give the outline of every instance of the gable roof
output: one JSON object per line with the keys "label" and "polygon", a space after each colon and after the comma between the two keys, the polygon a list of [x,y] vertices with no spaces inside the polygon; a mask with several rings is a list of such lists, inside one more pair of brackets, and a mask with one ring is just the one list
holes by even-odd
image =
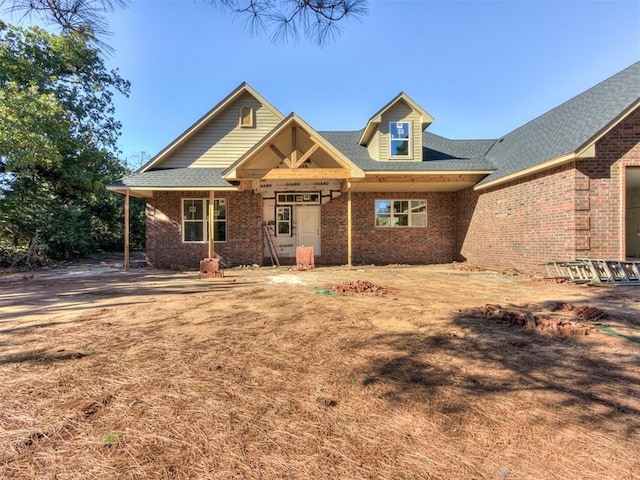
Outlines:
{"label": "gable roof", "polygon": [[532,173],[531,170],[540,170],[565,161],[573,160],[640,104],[640,61],[511,132],[495,142],[487,154],[487,159],[497,167],[496,171],[478,183],[477,187],[486,187]]}
{"label": "gable roof", "polygon": [[258,100],[262,105],[272,111],[279,119],[283,119],[284,115],[274,107],[255,90],[245,82],[243,82],[220,102],[188,128],[183,133],[140,168],[137,172],[143,172],[155,167],[172,152],[190,138],[219,114],[224,111],[226,107],[239,98],[245,93],[248,93]]}
{"label": "gable roof", "polygon": [[[196,189],[229,189],[237,188],[224,180],[234,178],[234,171],[293,121],[310,133],[337,162],[350,169],[360,178],[366,173],[381,174],[444,172],[470,172],[488,175],[474,186],[478,189],[487,188],[568,162],[592,156],[592,147],[604,135],[633,110],[640,107],[640,61],[518,128],[497,140],[452,140],[422,131],[422,161],[377,161],[371,158],[365,145],[372,133],[382,120],[382,114],[399,102],[404,102],[423,116],[423,128],[429,125],[434,118],[402,92],[370,118],[365,129],[354,131],[316,131],[293,112],[286,118],[245,82],[239,86],[134,174],[110,184],[108,188],[115,191],[191,188]],[[228,169],[211,168],[178,168],[161,170],[163,159],[195,134],[244,93],[248,93],[276,115],[281,122]]]}
{"label": "gable roof", "polygon": [[237,169],[249,160],[254,154],[262,149],[270,143],[274,138],[288,127],[294,124],[301,127],[308,133],[318,140],[323,149],[331,154],[342,166],[351,170],[354,177],[363,177],[364,173],[359,166],[330,142],[325,139],[322,134],[314,129],[295,113],[291,113],[287,117],[259,142],[257,143],[239,159],[222,172],[222,176],[226,179],[235,177]]}
{"label": "gable roof", "polygon": [[423,131],[432,123],[434,119],[430,114],[403,92],[401,92],[388,103],[372,116],[367,123],[358,142],[361,145],[366,145],[369,141],[371,136],[382,121],[382,115],[397,103],[403,101],[422,116],[421,130]]}

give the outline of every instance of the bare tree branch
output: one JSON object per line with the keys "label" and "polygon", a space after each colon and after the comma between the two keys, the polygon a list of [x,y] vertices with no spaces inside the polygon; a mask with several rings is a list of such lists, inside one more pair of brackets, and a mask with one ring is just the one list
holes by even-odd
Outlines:
{"label": "bare tree branch", "polygon": [[288,41],[298,42],[301,36],[315,41],[320,47],[335,40],[341,31],[340,22],[347,18],[354,18],[360,20],[368,13],[367,6],[368,0],[217,0],[205,0],[212,4],[218,5],[244,19],[252,34],[259,33],[267,33],[274,43],[282,43]]}
{"label": "bare tree branch", "polygon": [[67,35],[77,36],[95,44],[103,50],[111,51],[110,47],[100,39],[109,35],[107,15],[112,12],[118,7],[126,7],[129,0],[0,0],[0,8],[9,13],[21,16],[23,20],[35,16],[61,28],[62,32]]}

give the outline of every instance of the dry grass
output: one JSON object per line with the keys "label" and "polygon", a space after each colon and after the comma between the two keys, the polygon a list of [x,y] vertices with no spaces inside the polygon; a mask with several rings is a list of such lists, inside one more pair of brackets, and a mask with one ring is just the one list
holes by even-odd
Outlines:
{"label": "dry grass", "polygon": [[[633,289],[615,290],[535,283],[525,278],[447,270],[446,266],[366,268],[362,272],[336,268],[294,273],[282,269],[226,272],[238,280],[234,283],[204,283],[184,274],[143,271],[127,275],[49,280],[45,277],[0,283],[0,379],[0,478],[145,478],[286,479],[335,478],[364,479],[639,479],[640,470],[640,345],[620,337],[600,334],[565,340],[493,321],[465,316],[461,311],[488,303],[523,305],[548,299],[598,305],[609,312],[608,327],[640,339],[639,293]],[[357,295],[334,297],[314,293],[346,280],[366,279],[396,292],[385,296]]]}

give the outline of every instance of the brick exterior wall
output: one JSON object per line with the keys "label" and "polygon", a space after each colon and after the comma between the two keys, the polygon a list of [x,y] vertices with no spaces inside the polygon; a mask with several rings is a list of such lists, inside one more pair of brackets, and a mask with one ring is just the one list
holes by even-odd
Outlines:
{"label": "brick exterior wall", "polygon": [[528,272],[536,268],[537,264],[547,261],[571,259],[575,241],[573,229],[575,211],[574,170],[570,164],[491,189],[478,191],[468,189],[456,193],[456,232],[459,248],[459,259],[477,265],[513,269]]}
{"label": "brick exterior wall", "polygon": [[460,260],[466,260],[472,264],[519,270],[531,274],[545,272],[542,263],[588,257],[607,259],[624,258],[624,223],[625,171],[627,167],[640,166],[640,108],[629,115],[596,144],[596,154],[594,158],[582,160],[549,170],[491,189],[476,191],[469,189],[456,193],[456,235]]}
{"label": "brick exterior wall", "polygon": [[[199,268],[199,261],[208,256],[208,243],[182,243],[181,199],[186,198],[208,198],[208,192],[184,192],[154,192],[153,198],[147,201],[146,223],[147,233],[147,259],[151,264],[160,268],[170,268],[177,265],[188,268]],[[262,263],[262,200],[260,195],[248,192],[216,192],[216,198],[225,198],[227,203],[227,242],[214,244],[215,252],[233,265]]]}
{"label": "brick exterior wall", "polygon": [[[353,264],[381,264],[400,263],[415,264],[446,263],[455,260],[465,260],[473,264],[521,271],[530,274],[543,272],[542,263],[586,257],[607,259],[625,258],[625,174],[627,168],[640,167],[640,108],[629,115],[596,144],[596,157],[566,164],[493,188],[477,191],[470,188],[454,193],[352,193],[353,241]],[[181,198],[207,198],[208,192],[179,192],[155,192],[153,198],[147,202],[147,256],[150,263],[161,268],[169,268],[174,265],[197,268],[200,260],[207,256],[207,243],[194,244],[182,243]],[[217,192],[216,198],[227,198],[227,243],[215,243],[215,250],[233,265],[263,263],[262,196],[248,192]],[[321,208],[321,231],[322,255],[316,264],[345,264],[347,260],[347,194],[343,194]],[[427,228],[376,228],[374,222],[375,199],[407,199],[427,198]]]}
{"label": "brick exterior wall", "polygon": [[[454,221],[453,193],[359,193],[352,193],[352,264],[390,264],[394,263],[417,264],[443,263],[450,262],[455,258]],[[333,200],[322,208],[322,256],[320,260],[322,264],[345,264],[347,260],[347,194],[343,194],[340,198]],[[375,199],[427,199],[427,228],[384,228],[375,226]]]}

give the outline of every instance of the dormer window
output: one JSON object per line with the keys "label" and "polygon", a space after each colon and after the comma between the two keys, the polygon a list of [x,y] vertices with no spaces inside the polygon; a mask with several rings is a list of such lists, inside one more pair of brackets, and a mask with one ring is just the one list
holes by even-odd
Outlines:
{"label": "dormer window", "polygon": [[254,109],[249,106],[242,106],[240,109],[240,119],[239,123],[241,128],[250,128],[254,127]]}
{"label": "dormer window", "polygon": [[390,158],[409,158],[411,151],[410,138],[411,126],[411,122],[390,122]]}

